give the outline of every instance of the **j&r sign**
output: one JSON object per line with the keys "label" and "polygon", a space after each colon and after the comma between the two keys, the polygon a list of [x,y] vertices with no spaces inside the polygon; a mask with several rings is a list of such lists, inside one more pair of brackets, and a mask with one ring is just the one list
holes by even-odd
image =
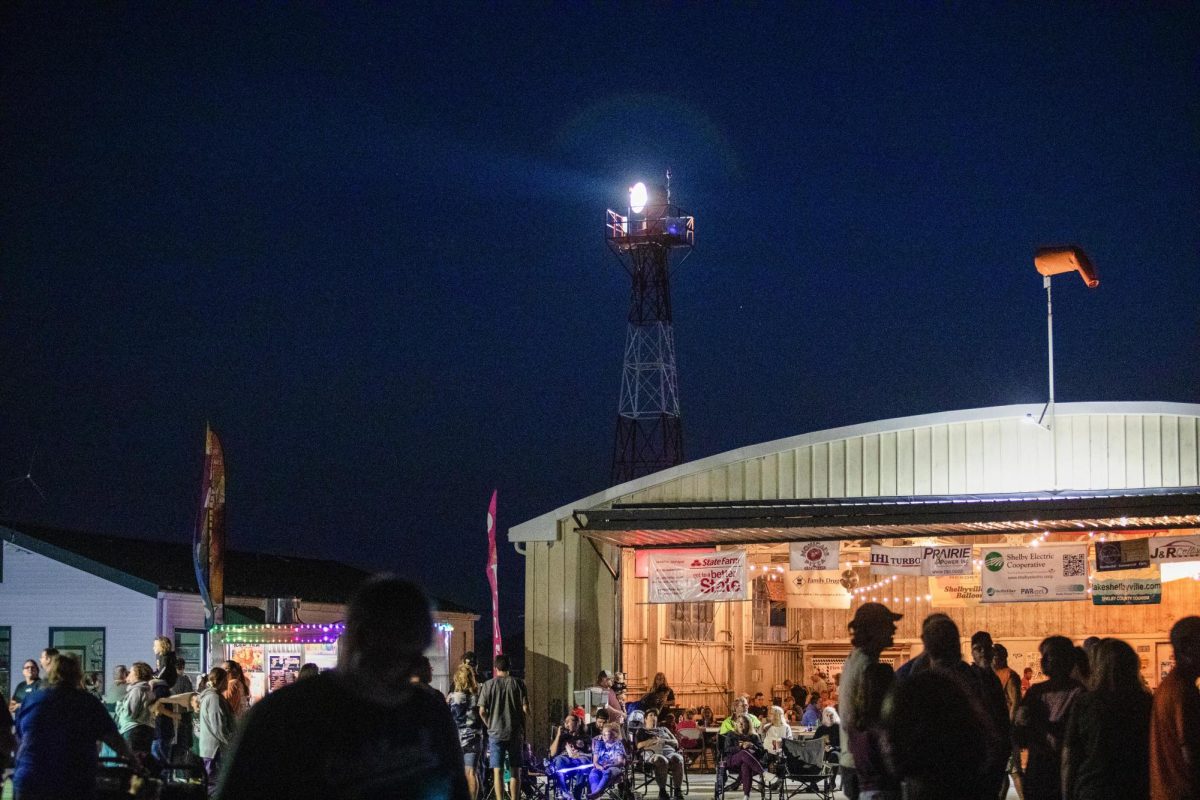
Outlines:
{"label": "j&r sign", "polygon": [[650,553],[648,559],[649,589],[649,603],[732,601],[748,600],[751,596],[747,572],[746,550],[731,550],[702,554]]}

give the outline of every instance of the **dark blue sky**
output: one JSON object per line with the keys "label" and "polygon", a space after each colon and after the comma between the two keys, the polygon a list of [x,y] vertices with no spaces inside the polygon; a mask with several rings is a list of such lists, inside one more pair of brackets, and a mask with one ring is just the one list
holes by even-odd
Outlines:
{"label": "dark blue sky", "polygon": [[[633,181],[673,168],[676,200],[697,216],[697,251],[676,277],[674,307],[687,456],[880,417],[1044,399],[1044,297],[1030,258],[1036,245],[1076,240],[1090,251],[1104,282],[1093,292],[1069,277],[1055,283],[1060,400],[1199,400],[1200,14],[1196,5],[766,5],[727,12],[669,4],[450,5],[437,11],[409,6],[94,4],[87,8],[5,4],[0,100],[0,479],[21,476],[32,453],[44,503],[21,484],[5,486],[6,510],[49,523],[159,537],[188,537],[195,513],[205,419],[221,433],[228,457],[231,545],[331,557],[424,578],[433,592],[485,609],[483,514],[490,489],[501,488],[501,529],[603,487],[608,479],[628,289],[624,274],[603,246],[603,213]],[[502,546],[501,578],[510,621],[522,599],[519,557]]]}

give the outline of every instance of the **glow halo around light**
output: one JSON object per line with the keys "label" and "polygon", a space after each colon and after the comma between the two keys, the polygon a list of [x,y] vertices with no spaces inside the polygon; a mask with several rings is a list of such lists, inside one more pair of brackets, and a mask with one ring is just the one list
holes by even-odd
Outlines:
{"label": "glow halo around light", "polygon": [[646,186],[643,182],[639,182],[630,188],[630,208],[633,213],[642,213],[647,205],[648,199],[648,194]]}

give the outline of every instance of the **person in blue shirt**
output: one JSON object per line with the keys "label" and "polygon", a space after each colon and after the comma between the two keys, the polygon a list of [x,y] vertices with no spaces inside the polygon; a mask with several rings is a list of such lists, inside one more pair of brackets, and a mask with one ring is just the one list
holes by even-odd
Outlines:
{"label": "person in blue shirt", "polygon": [[16,714],[15,726],[18,743],[13,781],[16,797],[22,800],[38,800],[69,797],[90,800],[95,796],[96,773],[98,768],[97,742],[102,741],[123,757],[132,760],[133,754],[99,700],[82,688],[82,669],[77,659],[67,653],[51,657],[46,687],[27,696]]}
{"label": "person in blue shirt", "polygon": [[820,695],[816,693],[812,693],[806,706],[801,721],[801,725],[805,727],[814,727],[820,723]]}

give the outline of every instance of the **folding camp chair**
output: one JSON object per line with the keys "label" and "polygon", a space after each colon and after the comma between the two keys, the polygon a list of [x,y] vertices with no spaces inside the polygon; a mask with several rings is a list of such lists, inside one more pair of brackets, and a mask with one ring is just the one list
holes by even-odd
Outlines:
{"label": "folding camp chair", "polygon": [[681,752],[685,758],[685,767],[689,767],[699,762],[702,766],[707,760],[707,750],[704,745],[704,733],[702,728],[698,727],[676,729],[676,737],[679,742]]}
{"label": "folding camp chair", "polygon": [[[723,800],[726,792],[729,788],[731,777],[727,770],[726,759],[722,739],[719,735],[718,740],[718,758],[715,769],[714,800]],[[754,777],[751,790],[757,789],[761,799],[765,800],[772,790],[767,781],[773,774],[764,768],[760,774]]]}
{"label": "folding camp chair", "polygon": [[824,736],[810,739],[786,739],[782,741],[784,770],[780,792],[780,800],[784,800],[803,794],[813,794],[825,800],[832,800],[835,768],[825,760],[826,740]]}

